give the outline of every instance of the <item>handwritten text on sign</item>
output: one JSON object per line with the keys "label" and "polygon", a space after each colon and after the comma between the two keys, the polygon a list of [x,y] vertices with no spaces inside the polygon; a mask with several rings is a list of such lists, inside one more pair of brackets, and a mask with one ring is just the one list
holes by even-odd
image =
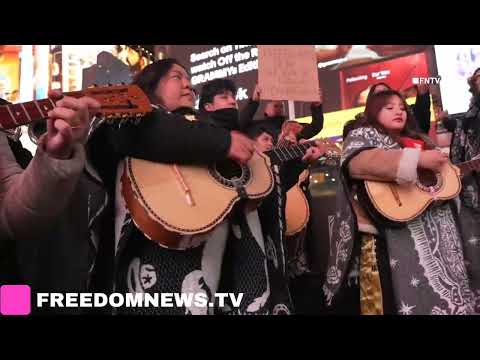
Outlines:
{"label": "handwritten text on sign", "polygon": [[317,101],[319,101],[319,89],[318,72],[314,46],[310,45],[291,46],[287,45],[258,45],[258,52],[259,63],[258,68],[258,76],[262,99],[271,100]]}

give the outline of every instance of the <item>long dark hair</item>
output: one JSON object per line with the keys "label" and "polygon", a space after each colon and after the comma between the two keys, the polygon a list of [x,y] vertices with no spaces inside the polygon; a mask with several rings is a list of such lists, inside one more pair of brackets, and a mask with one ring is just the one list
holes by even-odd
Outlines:
{"label": "long dark hair", "polygon": [[153,104],[158,104],[160,101],[155,94],[159,81],[170,71],[174,64],[178,65],[185,69],[188,72],[184,66],[177,60],[173,58],[169,58],[160,60],[154,62],[145,67],[141,72],[137,74],[132,84],[138,85],[145,93]]}
{"label": "long dark hair", "polygon": [[[361,119],[365,117],[364,113],[359,113],[355,118],[355,119],[349,121],[344,124],[343,133],[343,140],[347,137],[349,132],[354,129],[363,126],[361,120]],[[392,90],[392,89],[387,83],[383,82],[378,82],[371,86],[368,93],[365,105],[365,107],[368,107],[369,103],[370,103],[371,99],[375,94],[374,92],[377,87],[382,85],[390,90]]]}
{"label": "long dark hair", "polygon": [[400,133],[400,137],[409,137],[415,139],[419,139],[424,141],[427,149],[433,149],[435,146],[431,139],[415,130],[416,128],[415,120],[410,111],[408,111],[408,105],[406,102],[404,97],[398,92],[394,90],[388,90],[377,93],[371,96],[370,100],[367,105],[364,112],[365,116],[361,118],[357,121],[356,128],[363,127],[372,127],[376,129],[381,133],[390,135],[394,140],[400,143],[398,137],[391,134],[378,120],[378,115],[383,107],[387,105],[390,98],[395,96],[401,99],[407,115],[407,120],[404,128]]}
{"label": "long dark hair", "polygon": [[374,94],[375,89],[379,86],[383,86],[390,90],[392,90],[392,88],[387,84],[383,82],[379,82],[373,85],[372,85],[367,96],[366,105],[367,107],[369,102],[369,101]]}
{"label": "long dark hair", "polygon": [[474,96],[478,95],[478,93],[476,89],[474,78],[477,73],[480,72],[480,67],[473,72],[472,76],[468,78],[468,82],[467,80],[469,86],[469,90],[472,94]]}

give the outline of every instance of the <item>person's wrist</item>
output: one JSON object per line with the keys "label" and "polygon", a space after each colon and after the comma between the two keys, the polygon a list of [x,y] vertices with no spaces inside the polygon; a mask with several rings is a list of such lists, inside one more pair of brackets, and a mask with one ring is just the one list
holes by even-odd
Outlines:
{"label": "person's wrist", "polygon": [[73,156],[73,150],[71,147],[70,149],[63,151],[62,151],[57,154],[48,153],[50,154],[48,155],[58,160],[68,160],[72,158]]}
{"label": "person's wrist", "polygon": [[69,147],[64,150],[58,151],[52,151],[47,149],[47,145],[46,142],[44,142],[40,144],[42,146],[42,150],[50,157],[59,160],[68,160],[72,158],[74,152],[73,147]]}

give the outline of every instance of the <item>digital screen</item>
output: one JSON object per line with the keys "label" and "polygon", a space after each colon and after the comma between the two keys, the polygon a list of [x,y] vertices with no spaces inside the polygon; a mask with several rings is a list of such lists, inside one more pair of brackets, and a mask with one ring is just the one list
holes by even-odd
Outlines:
{"label": "digital screen", "polygon": [[448,111],[451,114],[466,112],[468,110],[471,97],[467,80],[480,65],[480,45],[435,45],[435,50],[438,73],[441,78],[440,85],[443,109]]}
{"label": "digital screen", "polygon": [[[126,83],[130,82],[134,74],[142,69],[152,61],[141,53],[125,45],[20,45],[16,46],[8,45],[0,45],[0,97],[14,103],[30,101],[34,99],[43,99],[47,97],[49,90],[54,89],[66,92],[80,90],[97,82],[100,86],[107,85],[106,80],[111,80],[112,84],[120,83],[119,76]],[[102,65],[97,64],[100,54],[107,54],[107,63],[103,64],[109,67],[114,61],[116,66],[106,69],[105,73],[110,73],[108,77],[97,75],[103,71],[94,71],[102,69]],[[24,127],[24,133],[21,138],[22,143],[34,154],[36,146],[29,139]],[[88,79],[84,79],[84,74],[90,75]]]}
{"label": "digital screen", "polygon": [[379,82],[384,82],[392,88],[404,93],[408,92],[415,87],[411,79],[421,77],[429,77],[429,71],[425,53],[421,53],[389,60],[358,66],[348,69],[339,71],[340,83],[341,109],[348,109],[365,105],[367,96],[371,86]]}
{"label": "digital screen", "polygon": [[[111,54],[112,58],[119,60],[130,73],[129,81],[139,71],[149,64],[151,60],[139,52],[125,45],[50,45],[50,67],[49,72],[51,89],[59,89],[66,92],[80,90],[85,87],[85,82],[83,78],[84,70],[97,66],[98,58],[99,54],[104,53]],[[119,68],[114,66],[110,62],[100,65],[112,65],[111,80],[112,84],[116,83],[117,75],[114,71]],[[91,85],[96,82],[94,78],[87,82],[87,85]],[[106,85],[99,81],[98,85]],[[126,76],[122,76],[122,82]],[[101,77],[102,81],[105,76]]]}
{"label": "digital screen", "polygon": [[402,56],[408,53],[419,52],[425,49],[426,45],[315,45],[317,57],[318,65],[319,68],[327,70],[339,70],[349,66],[368,63],[374,61],[381,60],[385,60],[392,57]]}
{"label": "digital screen", "polygon": [[[319,81],[323,92],[323,107],[326,121],[321,135],[340,136],[343,123],[353,118],[363,108],[369,88],[375,83],[382,81],[397,89],[402,90],[409,99],[415,96],[412,77],[429,76],[436,73],[436,69],[432,69],[433,46],[417,45],[314,45],[317,53]],[[33,45],[33,55],[35,60],[33,97],[43,98],[48,89],[58,89],[66,92],[79,90],[98,80],[95,71],[87,71],[98,66],[98,54],[106,52],[126,66],[132,75],[144,68],[149,62],[142,54],[125,45]],[[241,110],[252,95],[258,76],[258,50],[256,45],[155,45],[155,54],[157,58],[173,57],[177,59],[189,70],[193,87],[199,92],[205,83],[216,78],[229,78],[235,81],[238,89],[237,98]],[[310,102],[295,102],[294,108],[295,118],[302,122],[310,122]],[[262,118],[266,102],[262,102],[254,118]],[[287,101],[285,101],[285,112],[289,114]],[[100,86],[109,78],[103,76]],[[48,61],[39,58],[48,57]]]}
{"label": "digital screen", "polygon": [[[320,85],[323,91],[323,105],[325,113],[351,109],[364,105],[361,100],[364,93],[373,83],[381,81],[393,81],[392,86],[411,86],[411,77],[430,73],[429,64],[425,55],[426,45],[315,45],[317,55]],[[190,71],[192,85],[199,93],[204,83],[212,79],[225,77],[234,80],[239,90],[237,96],[240,109],[246,104],[246,100],[250,97],[257,81],[258,73],[258,52],[255,45],[170,45],[165,56],[176,58]],[[295,118],[310,116],[310,103],[295,102]],[[352,81],[346,84],[347,78],[353,77],[356,72],[368,74],[366,81]],[[263,112],[263,103],[257,113],[256,117],[261,117]],[[414,55],[415,51],[424,55]],[[403,85],[399,82],[405,77]],[[403,59],[396,63],[394,59]],[[415,60],[420,63],[414,65]],[[389,74],[382,74],[387,70]],[[409,98],[413,94],[406,94]]]}
{"label": "digital screen", "polygon": [[187,68],[191,75],[191,84],[199,94],[203,85],[211,80],[219,78],[229,78],[235,81],[238,89],[237,94],[240,110],[245,104],[247,99],[251,96],[257,81],[258,57],[258,51],[256,45],[173,45],[169,47],[169,53],[164,55],[175,58],[183,65]]}
{"label": "digital screen", "polygon": [[20,82],[20,66],[19,53],[22,48],[18,45],[0,45],[0,98],[4,99],[11,102],[17,102],[19,98]]}

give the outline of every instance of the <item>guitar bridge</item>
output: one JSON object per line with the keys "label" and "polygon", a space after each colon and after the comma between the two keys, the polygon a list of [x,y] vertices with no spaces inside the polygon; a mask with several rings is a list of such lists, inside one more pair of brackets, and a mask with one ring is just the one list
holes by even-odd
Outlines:
{"label": "guitar bridge", "polygon": [[400,197],[396,188],[396,187],[390,184],[389,187],[394,197],[397,202],[398,206],[402,207],[401,206],[403,205],[400,199]]}

